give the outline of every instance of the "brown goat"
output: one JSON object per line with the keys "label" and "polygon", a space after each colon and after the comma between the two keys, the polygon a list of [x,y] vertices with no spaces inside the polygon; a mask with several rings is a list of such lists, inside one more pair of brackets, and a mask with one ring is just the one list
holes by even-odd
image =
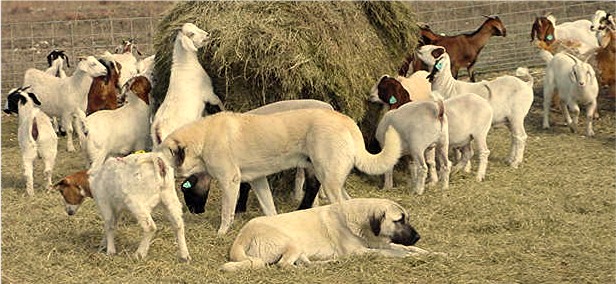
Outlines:
{"label": "brown goat", "polygon": [[[463,67],[467,68],[471,82],[476,82],[474,66],[480,52],[487,43],[490,37],[495,36],[506,36],[506,28],[498,16],[483,16],[487,18],[481,26],[474,32],[467,34],[461,34],[453,36],[442,36],[435,33],[426,25],[420,27],[420,34],[421,40],[418,46],[427,45],[436,45],[445,47],[450,56],[451,64],[451,71],[453,76],[457,79],[459,69]],[[414,71],[421,70],[425,70],[430,71],[426,67],[422,65],[420,60],[413,60],[413,67]]]}
{"label": "brown goat", "polygon": [[87,116],[99,110],[110,110],[118,108],[118,89],[120,88],[119,83],[121,64],[115,62],[102,59],[98,60],[107,68],[107,75],[96,77],[93,80],[88,93],[88,100],[86,112]]}
{"label": "brown goat", "polygon": [[613,98],[616,97],[616,83],[615,85],[616,77],[615,73],[616,51],[616,31],[609,29],[607,29],[605,34],[601,40],[600,47],[595,54],[596,59],[599,73],[600,85],[608,85],[608,96]]}

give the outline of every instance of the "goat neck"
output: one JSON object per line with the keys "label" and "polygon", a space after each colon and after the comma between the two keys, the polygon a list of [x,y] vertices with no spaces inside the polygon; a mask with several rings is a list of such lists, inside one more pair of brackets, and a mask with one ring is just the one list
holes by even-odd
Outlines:
{"label": "goat neck", "polygon": [[474,47],[481,49],[485,46],[490,38],[490,37],[494,35],[492,30],[493,26],[488,24],[489,20],[491,19],[487,19],[476,31],[467,36],[470,38],[469,42],[474,43]]}
{"label": "goat neck", "polygon": [[455,83],[456,79],[454,79],[452,73],[451,74],[450,60],[448,56],[442,56],[435,62],[442,62],[441,69],[437,71],[434,65],[431,68],[430,76],[432,77],[431,84],[431,91],[439,91],[444,98],[449,98],[455,95]]}
{"label": "goat neck", "polygon": [[198,60],[197,53],[191,50],[186,50],[182,45],[182,37],[186,37],[183,33],[179,32],[175,40],[174,49],[172,57],[173,62],[172,63],[172,68],[185,67],[193,65],[195,62],[200,65]]}

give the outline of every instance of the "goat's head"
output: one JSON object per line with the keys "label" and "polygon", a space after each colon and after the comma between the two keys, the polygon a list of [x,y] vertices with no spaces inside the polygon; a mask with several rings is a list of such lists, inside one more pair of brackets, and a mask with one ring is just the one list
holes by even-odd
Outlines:
{"label": "goat's head", "polygon": [[83,170],[70,175],[64,178],[58,182],[53,186],[54,189],[61,193],[65,203],[65,209],[68,215],[75,215],[78,209],[85,199],[87,197],[92,197],[91,194],[89,184],[87,171]]}
{"label": "goat's head", "polygon": [[137,46],[135,44],[135,40],[134,38],[130,38],[126,40],[123,40],[121,45],[117,46],[114,51],[116,54],[131,53],[135,52],[139,55],[141,56],[142,54],[139,50]]}
{"label": "goat's head", "polygon": [[492,35],[495,36],[501,36],[505,37],[506,35],[506,28],[505,26],[499,17],[495,15],[489,15],[491,16],[482,15],[487,18],[482,25],[488,27],[492,29]]}
{"label": "goat's head", "polygon": [[182,39],[182,45],[185,49],[195,51],[199,48],[203,47],[210,38],[210,34],[202,30],[195,25],[191,23],[185,23],[182,28],[178,36],[182,36],[181,41]]}
{"label": "goat's head", "polygon": [[592,23],[590,27],[591,31],[599,31],[604,30],[607,28],[609,28],[613,30],[616,29],[616,23],[615,23],[613,15],[609,13],[607,13],[603,10],[597,10],[593,16],[592,20],[591,21]]}
{"label": "goat's head", "polygon": [[199,214],[205,212],[205,207],[209,192],[211,181],[211,177],[205,173],[197,173],[190,176],[182,182],[181,187],[184,197],[185,202],[190,212],[194,214]]}
{"label": "goat's head", "polygon": [[59,58],[60,58],[66,61],[67,65],[67,67],[70,67],[70,63],[68,57],[64,52],[63,50],[59,50],[55,49],[51,51],[47,56],[48,65],[51,66],[53,61],[54,61]]}
{"label": "goat's head", "polygon": [[129,97],[127,91],[133,94],[135,98],[137,98],[144,102],[147,105],[149,105],[149,97],[151,90],[151,84],[148,79],[144,76],[136,76],[128,80],[122,88],[122,92],[124,98]]}
{"label": "goat's head", "polygon": [[418,26],[420,30],[420,37],[419,44],[422,45],[432,44],[438,40],[441,36],[433,32],[429,26],[428,24],[422,23],[423,24],[418,24]]}
{"label": "goat's head", "polygon": [[399,108],[403,104],[411,101],[410,95],[406,89],[402,85],[398,80],[387,75],[383,75],[375,85],[372,89],[370,95],[369,100],[373,102],[377,102],[388,106],[389,110]]}
{"label": "goat's head", "polygon": [[425,64],[426,64],[431,71],[427,78],[431,82],[433,81],[437,73],[448,72],[451,74],[450,68],[450,59],[444,47],[440,46],[431,45],[427,45],[419,48],[416,52],[416,58],[420,60]]}
{"label": "goat's head", "polygon": [[34,93],[29,92],[25,91],[31,87],[26,85],[26,87],[22,87],[11,89],[7,97],[7,101],[5,107],[3,111],[8,114],[14,113],[18,114],[20,108],[29,104],[41,105],[41,103],[37,97]]}
{"label": "goat's head", "polygon": [[96,77],[103,76],[107,74],[107,68],[93,56],[89,56],[84,59],[80,61],[78,65],[78,69],[88,74],[92,77]]}
{"label": "goat's head", "polygon": [[531,42],[535,40],[535,38],[540,41],[544,41],[548,47],[556,40],[554,33],[555,19],[552,15],[546,16],[536,17],[531,30]]}
{"label": "goat's head", "polygon": [[564,53],[574,61],[570,75],[570,78],[572,82],[583,88],[583,87],[590,85],[596,82],[596,76],[592,66],[585,61],[583,61],[570,54]]}

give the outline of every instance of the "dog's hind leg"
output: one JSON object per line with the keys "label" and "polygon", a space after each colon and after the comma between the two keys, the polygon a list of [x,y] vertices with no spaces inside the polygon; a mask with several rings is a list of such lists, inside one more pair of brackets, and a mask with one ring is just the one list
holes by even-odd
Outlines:
{"label": "dog's hind leg", "polygon": [[253,188],[259,202],[262,210],[266,216],[271,216],[277,214],[272,195],[270,187],[266,177],[262,177],[254,180],[250,183]]}

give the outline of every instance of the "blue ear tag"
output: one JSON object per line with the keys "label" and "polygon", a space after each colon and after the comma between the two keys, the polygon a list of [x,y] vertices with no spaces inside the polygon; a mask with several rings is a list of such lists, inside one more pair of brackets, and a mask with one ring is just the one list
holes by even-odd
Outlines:
{"label": "blue ear tag", "polygon": [[397,101],[395,97],[393,96],[391,96],[389,100],[389,104],[392,105],[396,103],[397,103]]}
{"label": "blue ear tag", "polygon": [[182,185],[182,187],[187,189],[192,187],[191,183],[189,181],[185,181]]}
{"label": "blue ear tag", "polygon": [[554,39],[554,36],[551,34],[550,34],[546,36],[546,40],[549,40],[550,41]]}
{"label": "blue ear tag", "polygon": [[441,70],[443,65],[442,61],[439,61],[435,66],[436,69],[440,71]]}

